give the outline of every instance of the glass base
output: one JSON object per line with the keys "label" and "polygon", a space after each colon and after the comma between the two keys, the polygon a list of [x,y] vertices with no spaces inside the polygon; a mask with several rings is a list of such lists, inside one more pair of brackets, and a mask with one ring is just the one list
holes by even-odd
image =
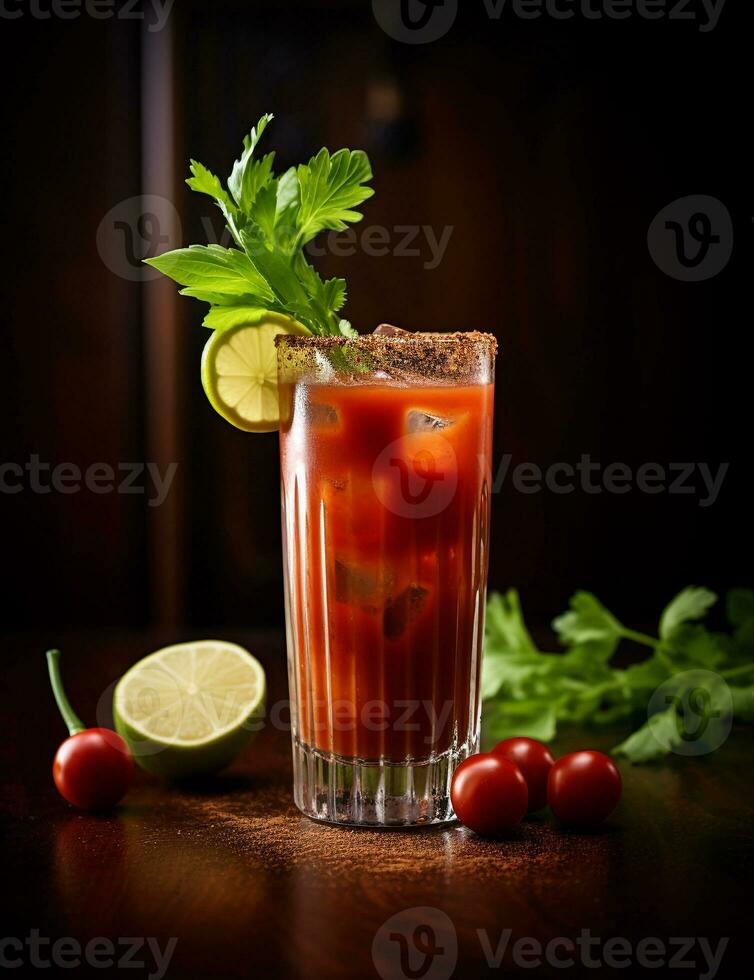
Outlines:
{"label": "glass base", "polygon": [[453,773],[459,764],[478,748],[467,743],[426,760],[399,763],[371,762],[322,752],[293,739],[294,795],[296,806],[309,818],[336,824],[377,828],[400,828],[428,826],[456,820],[450,799],[450,787]]}

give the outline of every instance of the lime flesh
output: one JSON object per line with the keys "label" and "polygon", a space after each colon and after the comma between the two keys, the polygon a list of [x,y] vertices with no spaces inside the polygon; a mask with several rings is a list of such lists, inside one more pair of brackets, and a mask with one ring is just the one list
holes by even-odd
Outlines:
{"label": "lime flesh", "polygon": [[308,334],[307,329],[290,317],[270,312],[263,312],[258,321],[214,332],[205,346],[202,358],[201,373],[203,387],[211,404],[220,415],[236,427],[245,431],[260,432],[275,431],[279,426],[277,359],[274,339],[277,334]]}
{"label": "lime flesh", "polygon": [[216,772],[230,764],[250,741],[261,724],[266,696],[266,682],[263,668],[251,654],[240,646],[222,641],[207,640],[168,646],[142,659],[121,678],[115,689],[113,707],[116,730],[127,742],[136,762],[144,769],[168,779],[179,779]]}

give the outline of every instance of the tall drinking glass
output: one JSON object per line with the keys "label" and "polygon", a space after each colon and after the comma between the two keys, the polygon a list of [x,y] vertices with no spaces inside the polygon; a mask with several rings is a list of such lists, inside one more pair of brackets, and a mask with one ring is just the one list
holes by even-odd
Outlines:
{"label": "tall drinking glass", "polygon": [[480,707],[479,680],[487,576],[495,339],[482,333],[371,335],[355,339],[281,336],[276,339],[281,410],[280,440],[287,638],[292,724],[295,804],[309,817],[343,824],[398,826],[439,823],[453,818],[449,785],[456,765],[478,748]]}

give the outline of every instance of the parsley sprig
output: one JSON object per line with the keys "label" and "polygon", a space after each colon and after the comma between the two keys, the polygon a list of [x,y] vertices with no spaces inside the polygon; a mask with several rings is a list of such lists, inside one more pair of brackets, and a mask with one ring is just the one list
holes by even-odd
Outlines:
{"label": "parsley sprig", "polygon": [[365,152],[342,149],[333,154],[324,148],[306,164],[290,168],[278,177],[273,171],[275,152],[257,155],[258,142],[274,116],[266,113],[243,141],[243,153],[235,162],[225,188],[221,180],[202,164],[192,159],[188,187],[212,198],[221,211],[236,246],[229,249],[218,245],[194,245],[145,260],[182,286],[181,293],[211,304],[203,322],[206,327],[222,330],[248,322],[265,309],[293,317],[314,334],[356,336],[355,330],[339,314],[346,301],[346,282],[338,277],[324,281],[305,258],[303,249],[318,233],[327,230],[341,231],[363,217],[356,209],[374,193],[366,184],[373,175]]}
{"label": "parsley sprig", "polygon": [[[525,624],[516,590],[490,596],[487,607],[482,685],[484,738],[492,742],[513,736],[526,735],[548,741],[554,737],[560,722],[592,725],[637,724],[636,730],[612,751],[637,763],[659,759],[684,741],[683,720],[679,713],[692,697],[695,710],[712,718],[726,712],[743,721],[754,721],[754,591],[736,588],[727,594],[726,609],[731,632],[713,632],[699,622],[718,599],[715,594],[704,588],[688,587],[678,594],[661,614],[657,637],[626,627],[589,592],[577,592],[571,599],[569,610],[554,620],[552,625],[565,650],[556,654],[539,651]],[[621,670],[610,663],[624,640],[648,649],[650,656]],[[647,718],[648,703],[661,684],[668,695],[660,710]]]}

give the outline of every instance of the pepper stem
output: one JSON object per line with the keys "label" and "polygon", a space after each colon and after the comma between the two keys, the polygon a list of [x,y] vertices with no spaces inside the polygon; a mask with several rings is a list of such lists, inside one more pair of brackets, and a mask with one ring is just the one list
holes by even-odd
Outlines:
{"label": "pepper stem", "polygon": [[64,691],[60,671],[60,662],[61,653],[58,649],[48,650],[46,655],[52,689],[60,713],[71,735],[84,731],[85,727],[74,711]]}

